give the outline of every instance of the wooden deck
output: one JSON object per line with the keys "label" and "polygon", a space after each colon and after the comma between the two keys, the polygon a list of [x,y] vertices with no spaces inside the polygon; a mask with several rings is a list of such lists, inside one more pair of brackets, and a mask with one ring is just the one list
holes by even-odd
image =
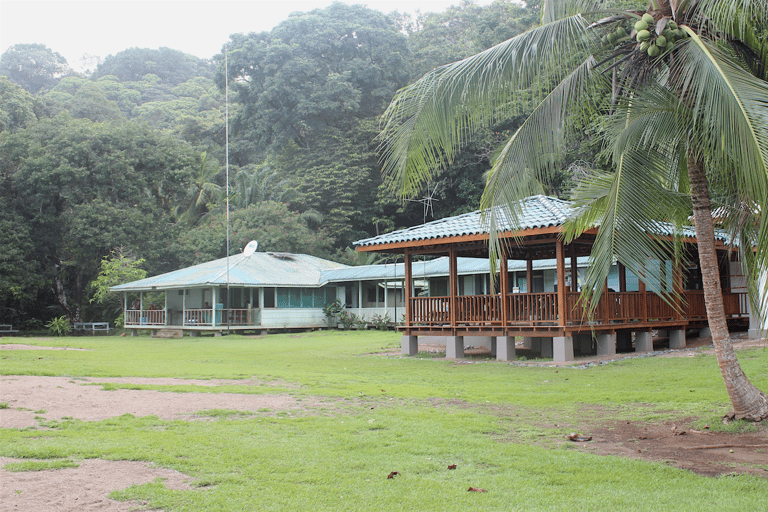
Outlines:
{"label": "wooden deck", "polygon": [[[584,304],[579,301],[580,293],[567,291],[565,299],[565,315],[561,315],[557,293],[508,293],[502,301],[502,294],[492,295],[457,296],[452,301],[450,296],[428,297],[410,297],[409,302],[411,317],[403,332],[410,335],[456,335],[509,336],[568,336],[575,332],[591,331],[600,332],[613,332],[624,329],[641,330],[672,328],[683,328],[693,323],[707,321],[703,292],[687,291],[682,293],[686,301],[679,309],[667,303],[659,295],[649,292],[606,292],[601,297],[594,314],[590,317]],[[723,297],[727,316],[730,320],[748,318],[747,293],[724,293]]]}

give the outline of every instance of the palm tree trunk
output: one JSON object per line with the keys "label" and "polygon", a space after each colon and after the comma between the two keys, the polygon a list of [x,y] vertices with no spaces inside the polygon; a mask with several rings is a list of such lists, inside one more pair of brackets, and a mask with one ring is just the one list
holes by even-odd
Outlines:
{"label": "palm tree trunk", "polygon": [[688,168],[700,265],[702,274],[703,288],[708,321],[721,373],[734,410],[727,416],[754,421],[759,421],[768,417],[768,396],[755,387],[744,374],[736,357],[727,326],[721,288],[718,264],[715,247],[714,230],[707,180],[703,162],[694,155],[688,154]]}

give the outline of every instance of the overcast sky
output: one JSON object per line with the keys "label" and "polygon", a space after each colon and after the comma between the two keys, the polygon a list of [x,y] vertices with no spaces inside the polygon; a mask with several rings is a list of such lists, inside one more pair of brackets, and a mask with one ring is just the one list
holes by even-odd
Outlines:
{"label": "overcast sky", "polygon": [[[293,12],[327,7],[333,0],[221,0],[217,1],[173,0],[0,0],[0,54],[15,44],[40,43],[59,53],[76,69],[84,69],[81,59],[85,53],[102,58],[132,47],[149,48],[168,47],[203,58],[209,58],[220,52],[230,34],[268,31]],[[348,4],[361,3],[386,13],[396,10],[403,12],[441,12],[451,5],[458,5],[461,0],[342,0]],[[492,0],[475,0],[478,5],[488,5]]]}

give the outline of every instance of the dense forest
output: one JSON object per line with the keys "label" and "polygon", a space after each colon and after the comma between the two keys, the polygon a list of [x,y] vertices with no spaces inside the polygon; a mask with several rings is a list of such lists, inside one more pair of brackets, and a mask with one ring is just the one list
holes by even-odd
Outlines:
{"label": "dense forest", "polygon": [[[491,130],[476,134],[460,155],[422,194],[434,196],[434,211],[427,214],[419,201],[400,202],[383,184],[377,149],[380,117],[397,90],[437,66],[469,56],[527,30],[540,21],[538,1],[524,6],[510,0],[498,0],[483,8],[468,1],[440,13],[425,13],[415,17],[336,3],[327,8],[292,15],[269,32],[233,35],[222,43],[222,52],[206,61],[169,48],[151,49],[131,48],[103,59],[93,71],[82,75],[70,69],[64,57],[41,44],[18,44],[0,56],[0,294],[0,322],[35,329],[56,315],[99,321],[112,314],[98,287],[121,272],[138,266],[149,276],[226,255],[225,82],[229,90],[229,180],[232,254],[256,239],[262,250],[301,252],[353,264],[359,260],[350,247],[353,240],[476,209],[497,141],[526,117],[513,117]],[[544,188],[555,195],[567,186],[570,173],[563,163],[564,171]],[[584,148],[570,147],[562,162],[578,160]]]}

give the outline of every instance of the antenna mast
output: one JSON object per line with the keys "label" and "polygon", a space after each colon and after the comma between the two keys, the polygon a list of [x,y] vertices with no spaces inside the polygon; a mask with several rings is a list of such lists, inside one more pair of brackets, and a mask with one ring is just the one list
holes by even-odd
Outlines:
{"label": "antenna mast", "polygon": [[225,143],[226,165],[226,249],[226,273],[227,295],[227,334],[230,335],[230,319],[231,315],[229,311],[231,308],[230,283],[230,277],[229,273],[230,267],[229,261],[230,251],[230,225],[229,184],[229,153],[228,130],[228,41],[225,47]]}

